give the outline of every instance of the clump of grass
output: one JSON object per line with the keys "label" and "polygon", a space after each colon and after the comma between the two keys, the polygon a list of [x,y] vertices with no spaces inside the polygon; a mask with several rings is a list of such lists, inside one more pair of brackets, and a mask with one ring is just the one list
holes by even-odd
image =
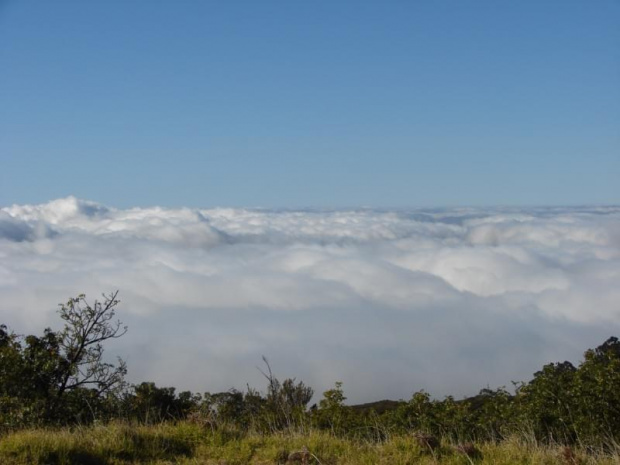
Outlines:
{"label": "clump of grass", "polygon": [[43,429],[19,431],[8,435],[0,440],[0,463],[12,464],[55,465],[100,465],[114,463],[144,463],[150,461],[174,459],[178,457],[189,457],[193,455],[195,447],[202,438],[203,433],[199,428],[186,424],[177,425],[135,426],[124,424],[111,424],[106,426],[97,426],[86,428],[60,429]]}

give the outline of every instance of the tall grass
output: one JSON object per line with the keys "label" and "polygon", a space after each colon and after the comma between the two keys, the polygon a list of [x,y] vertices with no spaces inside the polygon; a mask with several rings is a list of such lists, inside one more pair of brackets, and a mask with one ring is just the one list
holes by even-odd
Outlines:
{"label": "tall grass", "polygon": [[211,430],[189,423],[167,424],[148,426],[114,423],[104,426],[80,427],[68,429],[40,429],[17,431],[0,437],[0,465],[116,465],[139,464],[167,465],[176,464],[198,465],[285,464],[290,453],[307,447],[310,453],[309,463],[328,465],[361,465],[382,464],[389,465],[438,464],[455,465],[492,464],[497,465],[532,464],[587,465],[593,464],[620,465],[620,449],[602,451],[579,449],[567,449],[559,445],[541,445],[527,435],[514,436],[497,443],[481,443],[474,446],[480,454],[469,456],[463,453],[464,447],[443,440],[440,446],[432,450],[423,446],[414,436],[392,436],[382,441],[344,440],[328,433],[317,431],[295,432],[291,431],[264,435],[245,433],[232,429]]}

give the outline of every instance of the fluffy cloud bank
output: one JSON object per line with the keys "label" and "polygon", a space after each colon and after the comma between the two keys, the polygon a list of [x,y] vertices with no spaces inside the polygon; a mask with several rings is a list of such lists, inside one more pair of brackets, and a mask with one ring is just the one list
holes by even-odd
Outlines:
{"label": "fluffy cloud bank", "polygon": [[153,380],[160,384],[201,391],[265,384],[256,368],[263,354],[270,359],[277,376],[301,378],[320,392],[341,379],[351,401],[406,397],[422,387],[439,396],[472,394],[484,386],[510,385],[511,380],[528,379],[543,363],[568,359],[578,361],[583,350],[620,331],[620,207],[375,210],[371,209],[345,210],[165,209],[157,207],[120,210],[69,197],[40,205],[16,205],[0,209],[0,319],[18,332],[39,332],[46,326],[58,327],[54,304],[82,292],[93,298],[119,288],[122,304],[119,317],[130,326],[130,332],[107,349],[127,358],[132,381]]}

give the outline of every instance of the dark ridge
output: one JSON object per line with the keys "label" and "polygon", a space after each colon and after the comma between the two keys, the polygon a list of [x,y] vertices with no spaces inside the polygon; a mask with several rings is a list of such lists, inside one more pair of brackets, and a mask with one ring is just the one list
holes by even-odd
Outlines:
{"label": "dark ridge", "polygon": [[351,406],[352,409],[358,413],[364,414],[373,411],[378,414],[382,414],[385,412],[395,410],[400,406],[406,404],[406,401],[383,400],[379,401],[354,405]]}

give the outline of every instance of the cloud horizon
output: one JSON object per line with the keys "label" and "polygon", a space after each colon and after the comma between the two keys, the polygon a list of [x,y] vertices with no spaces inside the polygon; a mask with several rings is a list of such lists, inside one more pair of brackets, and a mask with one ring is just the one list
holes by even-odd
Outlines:
{"label": "cloud horizon", "polygon": [[511,381],[526,380],[545,363],[564,360],[579,361],[584,350],[620,332],[620,206],[357,209],[132,208],[118,209],[69,196],[38,205],[16,205],[0,208],[0,321],[20,333],[37,333],[47,326],[58,328],[55,304],[82,292],[92,301],[102,293],[120,289],[119,316],[131,332],[108,346],[107,352],[128,359],[130,382],[146,381],[201,392],[265,386],[257,368],[265,354],[279,378],[296,377],[321,392],[341,380],[350,402],[405,398],[421,388],[438,397],[472,395],[484,387],[510,386]]}

